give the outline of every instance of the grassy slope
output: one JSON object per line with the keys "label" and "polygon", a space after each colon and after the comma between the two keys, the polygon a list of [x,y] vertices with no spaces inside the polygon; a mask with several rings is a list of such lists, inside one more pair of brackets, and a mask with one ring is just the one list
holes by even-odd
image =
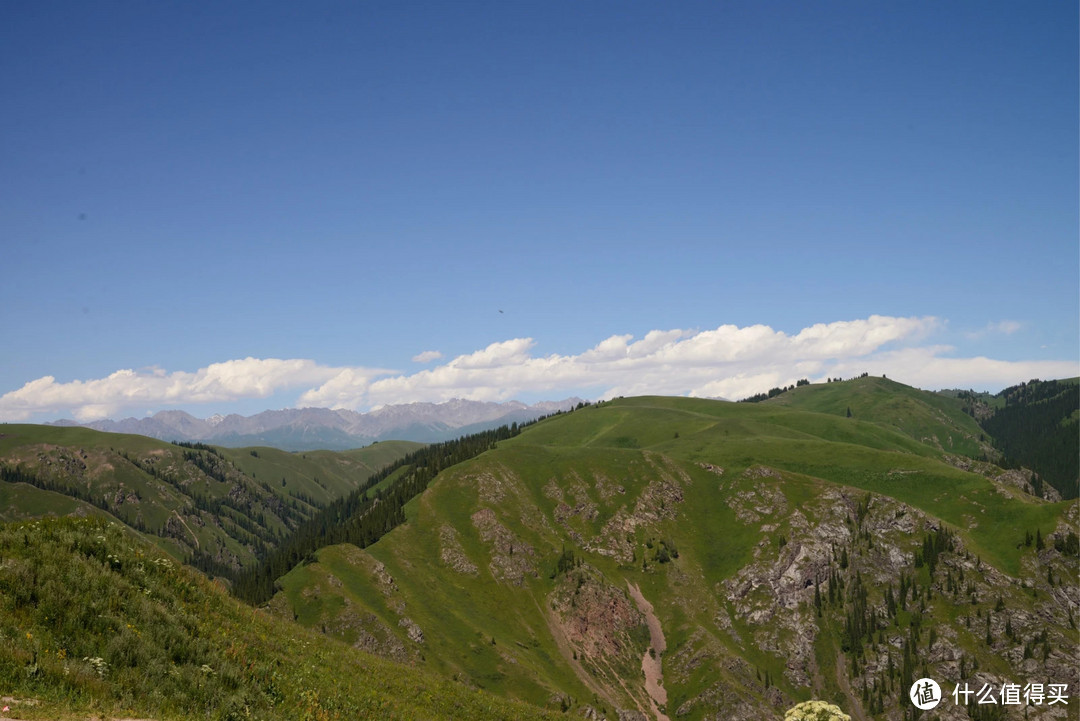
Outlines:
{"label": "grassy slope", "polygon": [[[273,449],[218,449],[219,456],[198,450],[202,461],[213,466],[217,478],[184,457],[193,451],[143,436],[105,433],[89,429],[15,424],[0,425],[0,463],[12,469],[19,466],[53,485],[52,491],[5,488],[0,511],[0,521],[52,514],[66,514],[92,506],[162,539],[161,544],[181,560],[196,549],[218,557],[225,563],[249,563],[256,541],[270,543],[317,508],[359,486],[377,470],[421,445],[407,442],[389,442],[340,453],[320,451],[294,455]],[[82,493],[91,503],[60,497]],[[213,514],[206,504],[227,503]]]}
{"label": "grassy slope", "polygon": [[409,453],[420,448],[423,444],[406,441],[386,441],[363,448],[345,451],[318,451],[288,452],[268,447],[246,448],[220,448],[220,452],[246,474],[269,482],[272,487],[284,489],[283,494],[292,488],[323,504],[345,495],[357,487],[357,479],[364,479]]}
{"label": "grassy slope", "polygon": [[[558,691],[588,702],[595,692],[574,673],[548,628],[547,606],[554,583],[549,577],[562,547],[574,545],[572,531],[587,539],[599,534],[612,515],[632,507],[657,477],[684,474],[688,478],[677,514],[632,532],[635,562],[620,562],[593,552],[583,556],[617,586],[634,581],[653,602],[669,635],[669,647],[723,648],[780,677],[784,659],[733,645],[729,637],[715,632],[715,616],[722,611],[714,586],[740,569],[767,534],[760,526],[738,523],[727,499],[756,485],[742,473],[761,464],[784,472],[780,491],[795,508],[838,486],[854,498],[869,490],[899,500],[951,524],[975,553],[1007,573],[1018,574],[1028,549],[1016,547],[1026,528],[1054,528],[1068,504],[1048,504],[998,492],[989,481],[941,462],[940,448],[978,452],[977,433],[950,405],[925,402],[922,392],[901,388],[896,399],[888,394],[892,383],[877,378],[789,391],[789,403],[739,404],[680,398],[626,398],[544,421],[492,451],[443,475],[407,508],[410,521],[361,554],[370,560],[344,564],[341,549],[323,549],[319,563],[284,579],[290,606],[303,610],[300,620],[313,626],[341,616],[345,607],[375,614],[393,629],[406,616],[424,629],[427,664],[445,674],[462,676],[500,693],[542,704]],[[535,550],[536,577],[526,576],[522,587],[493,579],[494,551],[481,540],[471,514],[484,507],[496,510],[499,521]],[[441,561],[441,528],[454,528],[463,553],[478,567],[475,575],[457,572]],[[639,566],[650,539],[675,541],[681,554],[678,564]],[[544,491],[552,479],[569,507],[592,506],[597,515],[571,514],[563,527],[554,522],[557,500]],[[670,684],[673,697],[685,699],[720,670],[701,670]],[[383,563],[397,586],[392,592],[380,593],[370,558]],[[317,582],[321,607],[313,611],[303,593]],[[699,465],[705,463],[725,468],[724,483]],[[625,489],[607,496],[598,489],[605,483]],[[812,411],[794,409],[799,403],[812,406]],[[849,405],[855,418],[843,417]]]}
{"label": "grassy slope", "polygon": [[884,378],[866,377],[842,382],[802,386],[770,399],[766,404],[835,415],[846,416],[847,408],[851,409],[853,418],[871,422],[896,430],[917,440],[928,443],[947,452],[979,457],[985,450],[980,438],[984,433],[974,419],[963,412],[962,405],[957,399],[917,389]]}
{"label": "grassy slope", "polygon": [[95,519],[50,519],[0,526],[0,632],[6,651],[0,655],[0,689],[14,697],[12,714],[22,718],[152,716],[156,718],[379,719],[539,719],[547,717],[537,709],[483,694],[429,673],[375,658],[246,607],[200,575],[176,564],[118,524]]}

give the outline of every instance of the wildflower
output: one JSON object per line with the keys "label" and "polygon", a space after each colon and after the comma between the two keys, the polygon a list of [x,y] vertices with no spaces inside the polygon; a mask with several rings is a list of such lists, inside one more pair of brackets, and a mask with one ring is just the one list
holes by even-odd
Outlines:
{"label": "wildflower", "polygon": [[818,699],[801,703],[785,712],[785,721],[850,721],[850,716],[844,713],[838,707]]}

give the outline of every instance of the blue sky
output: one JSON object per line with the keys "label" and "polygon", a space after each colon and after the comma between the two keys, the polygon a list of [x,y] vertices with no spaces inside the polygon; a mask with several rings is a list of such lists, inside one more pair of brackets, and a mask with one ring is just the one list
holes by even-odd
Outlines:
{"label": "blue sky", "polygon": [[10,2],[0,8],[0,235],[4,271],[0,291],[0,420],[118,417],[180,407],[199,415],[311,404],[356,408],[455,397],[528,400],[652,392],[741,397],[796,379],[879,372],[920,387],[997,389],[1033,377],[1058,377],[1080,373],[1080,253],[1078,241],[1078,11],[1075,3],[528,3],[50,3]]}

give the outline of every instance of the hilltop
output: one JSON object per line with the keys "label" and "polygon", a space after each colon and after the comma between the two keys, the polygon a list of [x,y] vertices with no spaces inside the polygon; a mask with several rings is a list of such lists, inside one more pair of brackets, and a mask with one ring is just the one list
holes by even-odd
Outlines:
{"label": "hilltop", "polygon": [[846,381],[796,387],[763,403],[801,410],[849,417],[883,426],[944,452],[982,458],[993,455],[994,451],[986,433],[972,417],[965,412],[962,404],[938,394],[926,392],[885,378],[866,376]]}
{"label": "hilltop", "polygon": [[[342,483],[291,532],[276,532],[263,550],[266,601],[256,615],[272,628],[307,627],[340,653],[362,651],[383,657],[396,674],[421,673],[544,709],[597,719],[779,719],[797,701],[818,697],[838,704],[855,719],[907,719],[907,687],[918,676],[975,683],[1031,682],[1066,684],[1073,697],[1080,682],[1074,660],[1080,604],[1080,503],[1037,490],[1030,472],[996,466],[993,440],[966,410],[963,398],[923,392],[883,378],[866,378],[796,387],[757,404],[660,397],[621,398],[445,445],[409,450],[377,476],[378,494]],[[262,449],[182,448],[129,436],[114,453],[145,459],[151,451],[179,452],[168,467],[198,477],[202,464],[225,462],[256,484],[292,464],[327,474],[349,454],[288,454]],[[327,714],[345,718],[353,700],[341,695]],[[0,460],[28,445],[0,437]],[[418,716],[439,719],[453,715],[435,701]],[[1069,707],[1038,708],[1039,718],[1063,718]],[[368,681],[357,675],[353,693],[366,694]],[[93,434],[86,443],[120,438]],[[334,541],[354,534],[359,545]]]}
{"label": "hilltop", "polygon": [[[492,450],[446,471],[406,508],[408,521],[365,550],[331,545],[281,579],[272,610],[353,644],[505,695],[614,719],[619,709],[657,718],[779,719],[784,708],[811,697],[832,699],[858,718],[901,718],[912,673],[959,679],[1045,678],[1078,687],[1072,652],[1077,643],[1077,503],[1047,503],[999,468],[962,454],[986,451],[979,427],[951,400],[882,380],[866,378],[791,391],[780,403],[740,404],[681,398],[621,398],[540,422]],[[660,683],[647,687],[641,666],[661,660]],[[654,617],[667,649],[659,650],[650,622]]]}

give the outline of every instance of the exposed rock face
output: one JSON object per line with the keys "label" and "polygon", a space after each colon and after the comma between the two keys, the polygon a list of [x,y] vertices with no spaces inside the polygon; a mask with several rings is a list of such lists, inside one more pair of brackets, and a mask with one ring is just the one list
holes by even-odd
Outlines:
{"label": "exposed rock face", "polygon": [[620,663],[628,659],[636,666],[640,665],[640,654],[647,649],[649,633],[644,614],[639,611],[624,590],[605,582],[602,575],[590,566],[585,564],[561,576],[550,598],[550,602],[566,633],[566,637],[579,653],[589,658],[615,660]]}
{"label": "exposed rock face", "polygon": [[[737,492],[728,499],[727,503],[735,511],[737,519],[747,524],[760,522],[764,518],[771,518],[780,516],[787,508],[787,501],[783,494],[776,486],[775,482],[771,483],[763,481],[755,484],[752,490],[745,490]],[[779,474],[775,471],[762,467],[756,467],[746,471],[743,475],[748,478],[762,478],[767,479],[778,478]]]}
{"label": "exposed rock face", "polygon": [[409,662],[410,657],[402,643],[387,625],[373,614],[359,609],[346,598],[345,608],[325,625],[325,632],[334,635],[347,636],[351,630],[358,638],[352,645],[369,653],[382,656],[403,663]]}
{"label": "exposed rock face", "polygon": [[[928,619],[916,651],[918,659],[960,680],[962,659],[971,674],[973,642],[982,658],[994,657],[1011,670],[981,673],[980,680],[999,685],[1019,679],[1069,685],[1070,690],[1080,688],[1080,671],[1063,632],[1069,614],[1077,615],[1080,593],[1075,583],[1076,559],[1065,559],[1053,546],[1058,537],[1047,536],[1045,549],[1025,562],[1022,581],[985,564],[965,549],[961,538],[950,534],[927,586],[913,581],[924,562],[924,543],[941,530],[941,523],[918,510],[893,499],[829,488],[811,503],[793,510],[776,490],[756,484],[751,492],[735,492],[730,502],[743,522],[768,518],[778,532],[763,538],[751,561],[720,586],[727,606],[715,615],[716,629],[734,639],[787,659],[783,677],[794,687],[818,689],[824,676],[835,676],[841,689],[850,693],[846,708],[865,711],[856,691],[887,676],[890,656],[896,665],[910,632],[894,625],[887,608],[885,588],[895,596],[901,577],[908,579],[907,609]],[[869,588],[866,615],[874,619],[858,669],[840,662],[835,669],[818,668],[814,650],[823,620],[816,611],[817,598],[831,598],[830,578],[841,584],[831,605],[825,600],[823,614],[841,627],[853,612],[852,588]],[[718,718],[768,718],[770,713],[759,707],[756,714],[739,711],[747,702],[722,681],[676,710],[676,716],[700,705],[725,709]],[[966,601],[974,621],[964,625],[936,623],[929,620]],[[709,651],[691,655],[675,652],[671,666],[677,673],[707,662]],[[1072,578],[1049,589],[1043,579],[1072,572]],[[752,639],[739,639],[734,623],[750,627]],[[1044,707],[1041,718],[1065,718],[1064,712]],[[940,718],[967,718],[964,709],[952,709]],[[998,595],[1014,600],[994,608]],[[926,643],[932,627],[933,643]]]}
{"label": "exposed rock face", "polygon": [[478,575],[478,568],[467,556],[462,547],[456,530],[449,525],[445,524],[440,529],[439,535],[441,546],[440,557],[443,563],[459,573],[472,576]]}
{"label": "exposed rock face", "polygon": [[472,515],[471,519],[479,534],[482,541],[488,546],[491,558],[489,569],[496,580],[519,586],[523,585],[526,577],[536,577],[537,573],[534,561],[536,554],[532,546],[522,540],[498,521],[493,511],[489,508],[484,508]]}
{"label": "exposed rock face", "polygon": [[[598,570],[587,564],[580,564],[559,575],[556,580],[556,586],[548,598],[554,635],[564,639],[569,646],[573,664],[578,665],[603,688],[606,697],[633,702],[626,707],[636,706],[636,714],[649,710],[650,702],[641,673],[641,659],[650,646],[650,634],[645,615],[636,606],[625,590],[609,583]],[[647,718],[647,716],[626,716],[626,718]],[[624,711],[619,711],[619,717],[623,718]]]}
{"label": "exposed rock face", "polygon": [[[621,563],[630,563],[634,561],[635,546],[634,535],[638,528],[650,529],[655,532],[662,521],[676,518],[680,505],[684,500],[684,487],[691,482],[690,477],[675,464],[656,454],[646,454],[651,478],[634,501],[632,511],[627,503],[622,503],[604,525],[600,533],[590,537],[584,537],[575,531],[572,536],[586,550],[615,559]],[[612,486],[607,479],[597,479],[597,485],[607,485],[612,492],[609,498],[615,500],[628,494],[622,484]],[[556,508],[556,520],[560,519],[560,509]],[[590,520],[596,517],[595,511]]]}
{"label": "exposed rock face", "polygon": [[415,643],[422,645],[424,642],[424,635],[422,629],[409,618],[408,617],[404,617],[399,620],[399,626],[405,629],[409,639]]}
{"label": "exposed rock face", "polygon": [[619,721],[649,721],[649,717],[641,711],[620,709],[618,712],[618,717]]}
{"label": "exposed rock face", "polygon": [[494,473],[486,472],[479,475],[476,479],[480,500],[486,503],[493,504],[499,504],[506,496],[503,479]]}
{"label": "exposed rock face", "polygon": [[650,647],[642,657],[641,669],[645,679],[645,688],[651,702],[651,710],[657,721],[670,721],[669,717],[662,711],[668,701],[667,691],[663,684],[662,656],[667,647],[660,620],[656,617],[652,604],[642,595],[639,586],[627,583],[630,594],[639,610],[645,615],[650,634]]}
{"label": "exposed rock face", "polygon": [[[552,702],[586,718],[697,718],[730,721],[781,721],[784,710],[807,696],[837,700],[856,721],[902,721],[901,667],[906,650],[913,652],[913,669],[944,681],[946,692],[962,677],[972,683],[1038,682],[1067,684],[1073,699],[1080,683],[1068,623],[1069,613],[1080,624],[1079,560],[1058,550],[1080,522],[1080,506],[1074,505],[1058,528],[1040,528],[1044,548],[1023,553],[1021,570],[1006,574],[979,559],[979,550],[964,545],[968,528],[994,522],[974,504],[963,528],[948,528],[934,516],[895,499],[761,465],[727,468],[692,459],[683,468],[656,453],[641,453],[623,466],[583,464],[530,478],[494,465],[460,474],[461,489],[475,490],[477,504],[465,525],[441,520],[433,567],[444,580],[466,586],[490,578],[521,595],[515,610],[538,608],[544,619],[527,633],[542,638],[544,623],[567,666],[594,696],[590,706],[554,682],[549,684]],[[371,579],[398,614],[383,619],[406,653],[436,655],[441,639],[435,627],[413,631],[390,573],[371,564]],[[647,693],[641,665],[650,643],[646,617],[625,590],[627,581],[644,589],[673,647],[662,653],[663,703]],[[551,657],[551,646],[486,643],[486,629],[481,629],[485,651],[508,677]],[[700,499],[699,490],[710,493],[710,519],[721,518],[704,545],[683,523],[701,518],[685,499]],[[889,484],[917,483],[920,471],[898,465],[876,471]],[[708,575],[703,558],[729,542],[738,550],[722,558],[723,574]],[[670,539],[684,547],[682,556],[660,564],[657,550]],[[963,721],[966,711],[953,705],[939,709],[936,718]],[[1028,504],[1018,485],[1001,481],[998,492]],[[1061,719],[1073,706],[1040,709],[1038,718]],[[931,561],[925,543],[945,539]],[[548,586],[552,555],[564,550]],[[1022,544],[1024,529],[1001,529]],[[364,641],[377,650],[378,630],[365,627],[373,639]],[[404,589],[407,563],[394,571]],[[866,626],[859,634],[845,630],[848,623]],[[409,614],[424,621],[416,607]]]}
{"label": "exposed rock face", "polygon": [[1003,469],[998,466],[963,456],[945,455],[944,460],[955,467],[968,471],[981,474],[1002,488],[1015,488],[1025,493],[1039,496],[1050,502],[1060,502],[1062,498],[1059,492],[1048,483],[1041,483],[1041,494],[1036,494],[1035,473],[1028,468],[1012,469]]}

